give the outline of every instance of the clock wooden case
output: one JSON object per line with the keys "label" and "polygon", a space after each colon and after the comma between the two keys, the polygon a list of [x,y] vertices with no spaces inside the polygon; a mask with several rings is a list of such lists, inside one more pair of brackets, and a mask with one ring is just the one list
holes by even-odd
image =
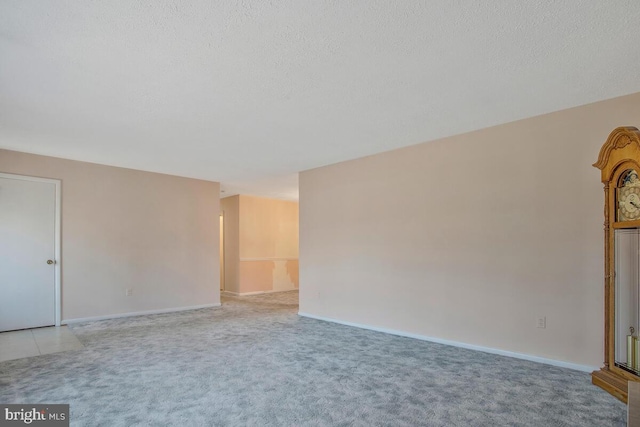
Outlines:
{"label": "clock wooden case", "polygon": [[640,131],[634,127],[620,127],[613,130],[602,147],[597,162],[593,165],[601,170],[601,179],[604,186],[605,203],[604,214],[604,278],[605,300],[604,332],[605,344],[604,364],[601,369],[592,373],[592,382],[627,403],[628,381],[640,381],[640,339],[637,334],[640,329],[640,288],[639,284],[640,260],[638,253],[640,246],[640,181],[637,176],[640,171]]}

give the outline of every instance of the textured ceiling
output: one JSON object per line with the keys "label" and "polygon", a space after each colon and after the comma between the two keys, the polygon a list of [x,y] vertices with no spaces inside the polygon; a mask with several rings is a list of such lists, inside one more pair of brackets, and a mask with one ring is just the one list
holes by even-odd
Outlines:
{"label": "textured ceiling", "polygon": [[0,4],[0,147],[54,156],[219,181],[229,195],[237,192],[289,198],[297,197],[297,175],[299,171],[527,117],[640,91],[640,4],[637,0],[535,1],[419,1],[397,0],[303,1],[227,0],[71,1],[3,0]]}

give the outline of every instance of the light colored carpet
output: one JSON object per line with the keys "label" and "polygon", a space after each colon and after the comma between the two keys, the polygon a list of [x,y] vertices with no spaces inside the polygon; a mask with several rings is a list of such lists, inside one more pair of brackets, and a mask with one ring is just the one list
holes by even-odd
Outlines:
{"label": "light colored carpet", "polygon": [[585,373],[297,317],[297,292],[237,298],[224,298],[222,307],[217,308],[79,324],[71,328],[86,347],[81,350],[0,363],[0,403],[70,403],[73,426],[401,426],[625,426],[626,406],[590,383],[590,376]]}

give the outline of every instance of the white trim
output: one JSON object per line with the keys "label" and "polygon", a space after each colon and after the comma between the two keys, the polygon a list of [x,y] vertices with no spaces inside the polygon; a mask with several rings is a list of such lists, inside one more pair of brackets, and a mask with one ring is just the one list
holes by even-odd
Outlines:
{"label": "white trim", "polygon": [[285,260],[283,261],[292,260],[297,260],[300,258],[296,257],[263,257],[259,258],[240,258],[239,261],[241,262],[262,261],[274,261]]}
{"label": "white trim", "polygon": [[223,290],[222,292],[221,290],[221,295],[226,296],[240,296],[240,294],[239,293]]}
{"label": "white trim", "polygon": [[293,289],[278,290],[260,291],[241,293],[234,292],[228,291],[224,291],[220,294],[230,296],[246,296],[257,295],[274,293],[295,291],[300,290],[297,288],[291,288]]}
{"label": "white trim", "polygon": [[212,304],[207,304],[195,306],[179,307],[136,312],[123,313],[100,316],[82,318],[66,319],[62,321],[62,324],[69,324],[87,322],[105,320],[120,318],[140,316],[155,314],[159,314],[176,312],[193,310],[205,308],[220,307],[221,303],[214,303]]}
{"label": "white trim", "polygon": [[62,302],[61,299],[61,211],[61,180],[56,179],[42,178],[23,175],[0,173],[0,178],[12,179],[35,182],[40,182],[54,184],[55,190],[54,247],[54,315],[55,326],[61,326],[61,321]]}
{"label": "white trim", "polygon": [[590,373],[601,368],[593,366],[583,365],[520,353],[458,342],[395,330],[377,327],[345,321],[338,320],[302,312],[297,313],[303,317],[340,324],[353,327],[364,329],[410,338],[463,348],[478,351],[531,361]]}
{"label": "white trim", "polygon": [[[226,270],[225,245],[225,237],[224,239],[225,234],[224,229],[225,231],[225,223],[224,210],[220,209],[220,220],[222,220],[222,228],[220,238],[220,246],[223,248],[220,254],[221,264],[221,268],[220,277],[221,281],[220,286],[220,291],[223,292],[225,288],[226,280]],[[218,224],[218,228],[220,229],[220,224]]]}

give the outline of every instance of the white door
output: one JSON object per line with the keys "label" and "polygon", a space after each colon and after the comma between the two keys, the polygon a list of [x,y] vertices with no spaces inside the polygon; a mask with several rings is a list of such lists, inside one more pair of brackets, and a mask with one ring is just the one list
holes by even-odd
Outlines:
{"label": "white door", "polygon": [[0,331],[55,325],[55,259],[56,185],[52,183],[0,177]]}

